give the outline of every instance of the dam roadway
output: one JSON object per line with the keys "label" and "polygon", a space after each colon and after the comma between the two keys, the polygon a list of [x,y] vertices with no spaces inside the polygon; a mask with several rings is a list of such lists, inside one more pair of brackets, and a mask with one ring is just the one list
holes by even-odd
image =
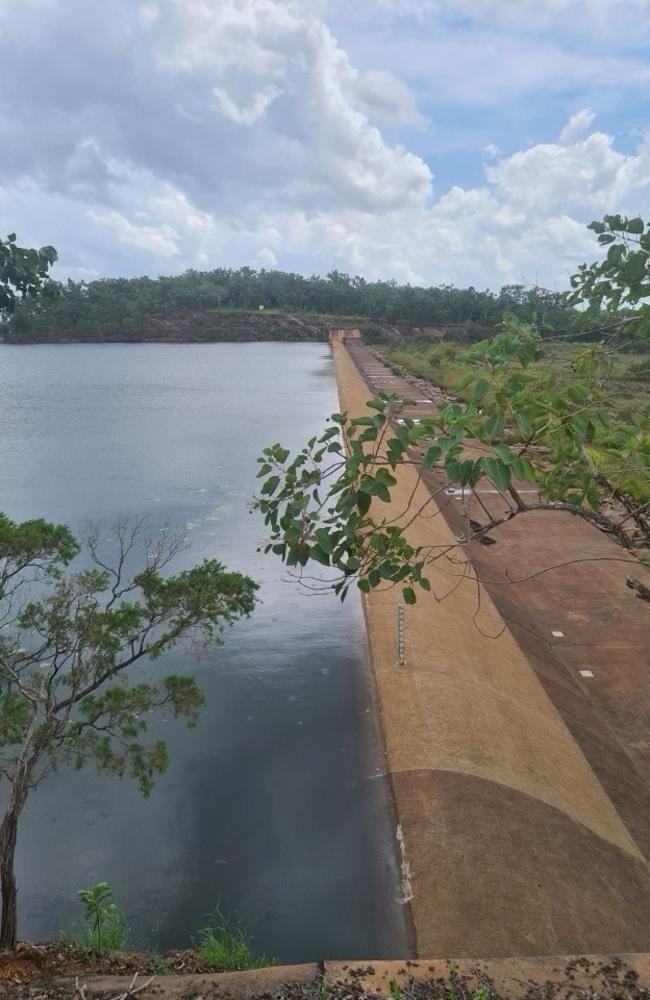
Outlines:
{"label": "dam roadway", "polygon": [[[517,518],[497,531],[494,546],[472,545],[472,561],[482,583],[479,609],[476,580],[462,577],[462,567],[446,561],[444,569],[429,572],[433,593],[418,592],[417,605],[405,607],[405,666],[397,665],[397,607],[401,600],[400,588],[372,591],[364,600],[368,636],[391,784],[405,853],[405,874],[418,955],[432,958],[648,952],[650,948],[650,611],[626,586],[625,552],[598,530],[567,514],[538,512]],[[419,476],[413,466],[405,466],[383,512],[401,518],[410,501],[429,506],[405,531],[412,545],[453,545],[464,528],[463,507],[480,522],[478,500],[444,492],[449,485],[441,469]],[[353,416],[367,415],[366,401],[381,390],[420,400],[411,381],[395,376],[358,341],[332,341],[341,408]],[[486,481],[476,486],[485,505],[503,502]],[[404,412],[413,417],[435,412],[435,404],[422,401]],[[641,565],[633,574],[650,583]]]}

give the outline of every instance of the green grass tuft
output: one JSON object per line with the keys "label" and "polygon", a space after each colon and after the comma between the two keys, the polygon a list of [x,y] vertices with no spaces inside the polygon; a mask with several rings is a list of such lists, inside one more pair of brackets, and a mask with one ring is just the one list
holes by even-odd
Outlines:
{"label": "green grass tuft", "polygon": [[128,948],[130,937],[130,931],[124,915],[120,910],[105,920],[101,929],[101,941],[98,940],[96,927],[88,921],[79,921],[61,936],[64,943],[85,955],[98,958],[107,951],[123,951]]}
{"label": "green grass tuft", "polygon": [[202,966],[213,971],[233,971],[259,968],[279,964],[278,959],[262,954],[256,954],[251,950],[249,937],[242,928],[239,920],[231,915],[225,915],[218,906],[211,916],[208,925],[200,930],[196,936],[196,945]]}

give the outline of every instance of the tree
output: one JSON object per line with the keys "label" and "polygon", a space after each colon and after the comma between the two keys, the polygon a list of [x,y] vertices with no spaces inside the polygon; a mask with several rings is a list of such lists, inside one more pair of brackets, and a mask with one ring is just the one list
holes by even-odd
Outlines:
{"label": "tree", "polygon": [[650,332],[650,304],[642,301],[650,296],[650,226],[639,217],[629,218],[618,215],[606,215],[603,220],[590,223],[589,228],[598,234],[598,241],[601,246],[608,247],[605,258],[590,265],[582,264],[571,279],[572,292],[567,298],[569,304],[586,303],[589,307],[590,318],[595,318],[604,308],[611,326],[615,328],[625,328],[646,338]]}
{"label": "tree", "polygon": [[[219,269],[208,272],[190,270],[180,275],[157,278],[103,279],[86,283],[68,282],[61,290],[57,300],[44,307],[38,298],[22,301],[7,326],[6,337],[18,341],[72,339],[96,340],[117,339],[132,340],[161,318],[182,330],[184,317],[201,311],[206,322],[212,322],[213,336],[223,336],[223,320],[217,315],[222,309],[257,311],[259,305],[291,313],[298,311],[364,318],[381,322],[433,326],[442,324],[494,326],[506,310],[527,321],[537,317],[554,328],[567,327],[575,314],[558,294],[519,286],[503,289],[499,296],[487,290],[459,289],[449,286],[421,288],[389,281],[369,281],[333,270],[326,277],[297,275],[280,271]],[[263,336],[269,337],[268,325]]]}
{"label": "tree", "polygon": [[[96,527],[85,538],[91,567],[72,573],[63,572],[81,550],[69,528],[39,519],[16,523],[0,512],[0,778],[8,784],[5,812],[0,827],[0,948],[15,948],[17,928],[17,899],[14,864],[19,819],[30,792],[62,764],[80,768],[92,760],[100,771],[134,778],[145,796],[150,791],[154,778],[167,767],[167,750],[163,740],[146,741],[148,713],[163,710],[193,726],[204,698],[192,677],[170,674],[158,677],[161,655],[179,642],[219,643],[223,629],[254,609],[256,584],[246,576],[225,570],[214,558],[170,577],[162,574],[184,541],[175,537],[154,543],[144,535],[144,522],[116,522],[113,559],[103,556]],[[53,289],[47,273],[57,254],[52,247],[29,251],[16,246],[13,234],[0,244],[0,316],[13,311],[19,298],[36,297]],[[145,562],[135,574],[127,569],[142,548]],[[145,680],[135,680],[132,667],[149,663]]]}
{"label": "tree", "polygon": [[[0,947],[13,948],[16,942],[17,907],[14,860],[19,819],[29,793],[62,764],[79,768],[92,761],[101,772],[134,778],[145,796],[150,792],[154,778],[165,770],[168,758],[165,743],[161,739],[146,740],[149,712],[165,710],[193,726],[204,699],[193,677],[163,673],[161,655],[179,642],[218,643],[224,628],[254,610],[256,585],[247,576],[227,571],[213,558],[170,577],[162,573],[183,542],[177,538],[153,544],[145,535],[143,521],[115,524],[114,558],[109,562],[100,550],[98,529],[91,530],[85,542],[91,567],[71,573],[64,570],[80,550],[69,528],[38,519],[17,523],[0,514],[0,774],[8,786],[6,810],[0,828],[0,885],[2,901]],[[138,572],[129,575],[127,568],[143,546],[144,562]],[[149,664],[136,679],[132,667]]]}
{"label": "tree", "polygon": [[[367,402],[368,415],[352,418],[345,413],[333,414],[326,429],[293,456],[278,443],[265,449],[258,461],[262,487],[256,503],[270,532],[266,550],[275,553],[303,579],[306,565],[316,563],[335,569],[319,585],[344,597],[353,581],[364,592],[385,583],[401,584],[404,601],[415,603],[417,588],[432,588],[426,572],[451,554],[448,546],[424,549],[410,546],[403,526],[396,525],[385,511],[401,465],[415,465],[419,471],[440,467],[450,482],[471,489],[485,476],[505,500],[506,510],[497,516],[485,509],[482,523],[467,519],[466,535],[457,543],[471,566],[470,543],[483,540],[505,523],[533,511],[562,512],[587,520],[616,539],[631,554],[650,547],[650,418],[636,415],[626,422],[611,414],[606,387],[611,359],[606,343],[576,349],[571,380],[566,385],[552,365],[532,365],[544,357],[546,346],[535,328],[509,315],[500,334],[475,345],[460,357],[469,369],[457,387],[466,398],[443,406],[437,415],[416,421],[403,416],[406,401],[386,394]],[[644,254],[646,274],[650,235],[641,236],[642,249],[619,253],[603,289],[600,263],[580,269],[573,301],[583,300],[596,310],[607,296],[614,312],[620,301],[635,303],[650,292],[650,279],[641,279],[640,252]],[[609,222],[626,234],[643,232],[642,220],[617,221]],[[631,577],[628,582],[640,598],[650,600],[650,590]],[[534,500],[521,487],[534,486]],[[410,506],[410,520],[422,513]],[[639,325],[644,315],[631,317]]]}

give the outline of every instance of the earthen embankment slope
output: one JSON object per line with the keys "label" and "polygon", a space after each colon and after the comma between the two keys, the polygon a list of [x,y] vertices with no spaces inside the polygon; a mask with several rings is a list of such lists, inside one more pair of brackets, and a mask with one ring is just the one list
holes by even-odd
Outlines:
{"label": "earthen embankment slope", "polygon": [[[419,954],[431,956],[485,956],[650,950],[650,877],[644,855],[581,747],[541,681],[540,674],[485,590],[478,617],[476,583],[450,571],[446,581],[438,575],[433,594],[421,593],[416,606],[406,608],[406,667],[396,666],[396,614],[399,590],[373,591],[365,601],[369,639],[390,774],[411,874],[413,916]],[[341,407],[354,415],[362,414],[371,392],[346,346],[333,344]],[[449,521],[430,504],[427,517],[419,517],[408,530],[409,540],[418,545],[453,545],[456,535]],[[412,468],[403,469],[393,495],[390,514],[399,517],[411,501],[426,503],[431,494]],[[390,372],[369,359],[383,388],[400,389],[390,384]]]}

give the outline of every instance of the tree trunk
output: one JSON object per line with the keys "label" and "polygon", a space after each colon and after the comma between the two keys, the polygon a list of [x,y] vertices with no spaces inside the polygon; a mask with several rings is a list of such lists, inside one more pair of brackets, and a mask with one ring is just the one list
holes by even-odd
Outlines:
{"label": "tree trunk", "polygon": [[0,888],[2,904],[2,913],[0,925],[0,949],[15,949],[17,940],[17,893],[14,872],[14,864],[18,819],[18,811],[10,806],[7,811],[0,826]]}

